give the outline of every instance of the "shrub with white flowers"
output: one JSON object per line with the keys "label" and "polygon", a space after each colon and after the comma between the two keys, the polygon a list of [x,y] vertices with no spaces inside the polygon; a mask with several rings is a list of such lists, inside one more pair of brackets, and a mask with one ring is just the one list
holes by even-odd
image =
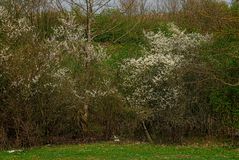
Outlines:
{"label": "shrub with white flowers", "polygon": [[[105,59],[106,55],[104,49],[100,46],[93,46],[92,44],[88,44],[87,40],[85,39],[84,32],[84,27],[78,24],[77,23],[74,16],[68,13],[67,17],[66,17],[59,19],[61,23],[61,25],[53,29],[54,33],[52,37],[47,40],[48,47],[50,51],[53,55],[62,54],[74,56],[80,61],[81,61],[83,66],[85,63],[89,63],[93,61],[98,62]],[[85,47],[88,45],[88,48]]]}
{"label": "shrub with white flowers", "polygon": [[[108,58],[104,48],[99,45],[94,45],[88,42],[85,38],[84,29],[81,25],[77,24],[76,19],[74,15],[68,14],[66,19],[66,17],[59,19],[62,25],[57,27],[53,29],[54,33],[46,42],[48,49],[53,57],[56,58],[56,57],[65,58],[66,56],[74,58],[80,67],[77,74],[81,77],[76,77],[77,84],[73,91],[76,96],[82,100],[86,99],[86,97],[90,97],[94,98],[104,96],[115,93],[115,89],[109,89],[110,83],[107,79],[103,79],[97,72],[100,71],[93,67],[100,63]],[[95,82],[97,78],[100,78],[99,82]],[[96,79],[94,74],[98,74]],[[63,56],[58,55],[64,55]]]}
{"label": "shrub with white flowers", "polygon": [[209,36],[204,36],[200,34],[194,33],[185,33],[185,31],[181,31],[176,25],[170,24],[168,34],[160,30],[156,33],[150,32],[144,34],[148,40],[149,44],[149,49],[145,48],[143,51],[145,55],[139,58],[132,58],[125,61],[121,68],[122,77],[123,81],[122,86],[125,92],[127,101],[129,102],[130,106],[134,107],[140,118],[144,119],[148,119],[156,114],[160,111],[165,110],[171,108],[178,107],[178,101],[183,90],[182,86],[177,84],[175,80],[179,77],[176,75],[176,71],[191,61],[195,55],[197,48],[204,42],[208,41]]}
{"label": "shrub with white flowers", "polygon": [[[2,67],[4,68],[0,76],[7,75],[11,82],[11,86],[16,87],[20,86],[24,88],[20,89],[25,92],[29,92],[27,96],[31,95],[32,85],[37,86],[37,82],[42,87],[50,87],[53,89],[60,85],[63,81],[67,81],[72,84],[72,89],[74,92],[74,81],[71,76],[71,72],[70,68],[65,67],[61,64],[67,56],[71,56],[84,68],[86,64],[99,62],[107,58],[103,48],[99,46],[94,46],[90,43],[87,52],[86,47],[87,43],[84,37],[84,28],[75,21],[75,17],[70,14],[58,20],[62,24],[53,29],[53,33],[48,39],[40,40],[34,26],[31,26],[29,21],[25,18],[21,18],[17,19],[12,17],[4,7],[0,7],[0,28],[3,41],[0,46],[0,62]],[[40,80],[44,80],[48,79],[44,84],[40,83]],[[51,81],[49,81],[50,77]]]}
{"label": "shrub with white flowers", "polygon": [[[30,137],[34,134],[39,134],[32,136],[39,137],[44,133],[47,127],[53,127],[54,122],[62,120],[56,125],[60,126],[61,122],[66,124],[68,128],[57,129],[57,131],[65,130],[65,132],[73,133],[69,128],[73,129],[75,133],[80,133],[82,128],[83,106],[90,98],[94,99],[104,97],[115,94],[116,89],[109,89],[111,81],[104,79],[101,75],[102,69],[96,65],[100,63],[107,58],[104,50],[102,47],[89,44],[84,37],[84,28],[75,21],[75,17],[70,14],[59,19],[60,24],[57,27],[53,28],[53,32],[49,37],[44,39],[40,38],[39,34],[36,27],[32,26],[29,20],[23,17],[17,18],[12,16],[4,7],[0,7],[0,93],[1,104],[0,109],[0,128],[6,128],[10,126],[2,126],[8,121],[12,122],[11,127],[17,130],[15,136],[24,141],[24,136]],[[74,68],[66,62],[69,57],[75,68]],[[8,119],[1,118],[6,115]],[[64,119],[60,116],[68,116]],[[10,113],[14,115],[7,115]],[[30,135],[23,135],[26,133]],[[27,115],[23,115],[27,112]]]}
{"label": "shrub with white flowers", "polygon": [[[10,83],[8,87],[17,89],[16,88],[20,89],[19,94],[27,99],[33,96],[43,88],[51,88],[52,92],[57,86],[61,85],[62,79],[69,80],[69,69],[65,68],[60,65],[59,57],[62,57],[62,54],[54,54],[48,47],[48,43],[40,40],[34,26],[30,25],[30,22],[25,18],[19,18],[19,19],[12,17],[5,8],[1,7],[0,10],[0,29],[2,36],[2,42],[0,48],[0,62],[2,69],[1,73],[1,77],[7,77],[9,83]],[[61,76],[57,76],[60,72]]]}

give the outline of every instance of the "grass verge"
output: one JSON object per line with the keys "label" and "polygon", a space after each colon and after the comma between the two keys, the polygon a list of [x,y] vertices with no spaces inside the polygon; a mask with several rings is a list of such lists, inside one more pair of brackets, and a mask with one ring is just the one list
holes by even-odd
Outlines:
{"label": "grass verge", "polygon": [[227,147],[215,146],[204,147],[202,146],[164,146],[160,145],[140,144],[118,144],[102,143],[97,144],[90,144],[68,145],[52,146],[48,146],[37,148],[27,149],[20,152],[9,153],[6,151],[0,151],[0,160],[161,160],[168,159],[173,160],[177,159],[198,160],[239,160],[239,149]]}

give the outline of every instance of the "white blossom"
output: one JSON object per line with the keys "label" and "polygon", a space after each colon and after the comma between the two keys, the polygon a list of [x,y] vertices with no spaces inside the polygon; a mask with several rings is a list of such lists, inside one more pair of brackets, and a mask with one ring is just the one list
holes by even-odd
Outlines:
{"label": "white blossom", "polygon": [[[48,41],[39,42],[39,37],[35,29],[26,18],[19,18],[19,19],[11,17],[11,16],[4,7],[0,7],[0,31],[4,38],[0,46],[0,65],[3,67],[3,71],[2,75],[8,77],[11,88],[19,88],[26,99],[40,91],[41,87],[45,88],[49,88],[53,91],[58,87],[63,86],[63,82],[67,80],[70,84],[72,82],[69,71],[65,68],[61,66],[60,61],[61,63],[62,52],[53,52],[54,50],[49,47]],[[41,48],[43,50],[33,50],[29,52],[22,50],[25,46],[28,47],[28,45],[35,45],[36,49]],[[57,35],[53,34],[51,44],[57,44]],[[67,30],[64,30],[67,37],[72,37],[73,35],[68,34]],[[78,35],[82,35],[83,30],[79,30]],[[21,48],[17,47],[15,47],[21,44]],[[46,82],[44,79],[51,80]]]}
{"label": "white blossom", "polygon": [[[156,34],[152,32],[146,33],[144,34],[148,40],[150,47],[150,49],[145,48],[143,51],[145,54],[141,57],[136,59],[136,58],[127,59],[120,69],[123,74],[123,82],[122,84],[125,90],[127,98],[126,98],[132,106],[138,108],[140,113],[147,108],[152,108],[154,111],[169,108],[176,107],[177,103],[182,87],[178,85],[170,85],[172,78],[176,79],[174,72],[181,67],[186,64],[192,59],[194,55],[194,51],[200,46],[202,42],[208,41],[209,37],[208,35],[204,36],[200,34],[192,33],[187,34],[185,31],[181,31],[176,25],[170,24],[169,29],[169,35],[160,30]],[[150,111],[148,116],[152,116]]]}
{"label": "white blossom", "polygon": [[85,38],[84,32],[85,28],[77,23],[74,16],[70,14],[68,14],[68,16],[60,19],[61,25],[53,29],[54,33],[52,37],[47,40],[48,47],[51,53],[55,56],[56,56],[63,53],[63,54],[76,56],[78,58],[83,60],[82,64],[89,63],[93,61],[101,61],[107,58],[105,51],[101,46],[95,46],[91,44],[88,43]]}

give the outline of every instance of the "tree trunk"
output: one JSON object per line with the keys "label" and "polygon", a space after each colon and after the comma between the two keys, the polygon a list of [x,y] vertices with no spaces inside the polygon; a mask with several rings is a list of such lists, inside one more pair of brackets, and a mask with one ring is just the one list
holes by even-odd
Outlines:
{"label": "tree trunk", "polygon": [[142,125],[144,129],[146,136],[149,142],[149,143],[153,143],[153,141],[148,131],[144,121],[142,121]]}
{"label": "tree trunk", "polygon": [[[87,74],[89,67],[88,57],[89,57],[91,53],[91,49],[90,49],[92,41],[91,25],[92,23],[93,5],[93,0],[86,0],[86,4],[87,26],[86,25],[87,42],[85,48],[85,55],[86,59],[85,64],[85,68],[86,74]],[[83,108],[84,112],[83,118],[84,122],[84,124],[83,128],[84,132],[87,132],[88,128],[88,123],[89,105],[89,99],[87,95],[86,94],[86,98],[85,103]],[[90,76],[85,76],[88,77],[86,80],[87,81],[85,87],[88,88],[88,84],[90,80],[89,77]]]}
{"label": "tree trunk", "polygon": [[88,117],[89,107],[87,103],[85,103],[83,109],[84,110],[83,119],[84,123],[83,121],[83,126],[82,126],[84,134],[85,133],[87,133],[88,129]]}
{"label": "tree trunk", "polygon": [[87,11],[86,10],[87,14],[86,12],[87,18],[87,27],[86,27],[87,41],[89,43],[91,43],[92,39],[91,27],[92,23],[93,9],[93,0],[87,0],[87,9],[86,7]]}

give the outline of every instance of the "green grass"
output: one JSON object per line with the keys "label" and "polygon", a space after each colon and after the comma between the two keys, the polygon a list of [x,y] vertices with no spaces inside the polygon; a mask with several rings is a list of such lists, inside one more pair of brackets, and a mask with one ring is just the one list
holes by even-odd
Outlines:
{"label": "green grass", "polygon": [[231,160],[239,160],[239,153],[238,149],[226,147],[221,147],[217,146],[211,147],[187,146],[164,146],[144,144],[116,144],[102,143],[100,144],[87,144],[54,146],[29,149],[22,152],[11,153],[11,154],[6,151],[0,152],[0,160],[113,160],[153,160],[168,159],[172,160],[176,159],[197,160],[222,160],[226,159]]}

